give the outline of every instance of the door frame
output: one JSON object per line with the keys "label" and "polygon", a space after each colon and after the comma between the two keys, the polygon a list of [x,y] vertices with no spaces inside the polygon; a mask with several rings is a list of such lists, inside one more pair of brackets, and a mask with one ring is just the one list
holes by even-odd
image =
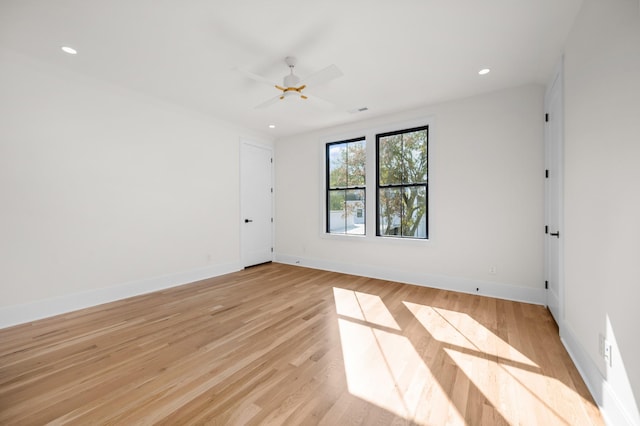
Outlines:
{"label": "door frame", "polygon": [[[551,140],[550,129],[545,122],[544,133],[545,159],[545,169],[549,170],[550,156],[557,153],[557,165],[558,193],[557,198],[558,230],[548,230],[548,232],[560,231],[560,237],[557,242],[558,246],[558,318],[553,317],[557,322],[561,335],[564,326],[565,310],[564,255],[564,243],[566,236],[564,221],[564,122],[564,58],[561,57],[545,90],[544,101],[545,114],[549,113],[552,96],[556,90],[559,97],[559,110],[555,111],[553,119],[559,122],[558,148],[554,150],[550,149]],[[550,235],[545,233],[544,248],[544,276],[547,281],[550,274],[549,258],[550,254]],[[551,202],[547,180],[545,183],[545,189],[544,193],[545,199],[545,225],[549,225],[549,212]],[[547,290],[547,308],[549,305],[549,290]]]}
{"label": "door frame", "polygon": [[[270,213],[272,218],[275,218],[275,207],[274,198],[275,194],[274,179],[274,167],[275,163],[274,148],[272,145],[260,142],[253,139],[241,137],[238,145],[239,157],[239,213],[238,222],[240,230],[240,257],[241,265],[243,269],[247,267],[247,258],[245,250],[245,239],[246,227],[244,226],[244,219],[246,216],[246,206],[244,206],[244,199],[243,164],[243,146],[247,145],[266,150],[270,152],[272,160],[270,174],[270,183],[273,190],[271,200]],[[270,261],[273,261],[275,254],[275,243],[274,239],[275,233],[275,220],[271,222],[270,230],[271,232],[271,246],[273,249]]]}

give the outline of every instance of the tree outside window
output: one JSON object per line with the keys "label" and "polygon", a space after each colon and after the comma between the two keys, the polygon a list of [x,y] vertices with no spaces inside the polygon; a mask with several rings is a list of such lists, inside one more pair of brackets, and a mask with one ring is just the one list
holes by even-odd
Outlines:
{"label": "tree outside window", "polygon": [[427,209],[428,189],[428,126],[410,129],[376,135],[377,165],[377,236],[391,236],[405,238],[415,238],[424,239],[428,238],[428,213]]}

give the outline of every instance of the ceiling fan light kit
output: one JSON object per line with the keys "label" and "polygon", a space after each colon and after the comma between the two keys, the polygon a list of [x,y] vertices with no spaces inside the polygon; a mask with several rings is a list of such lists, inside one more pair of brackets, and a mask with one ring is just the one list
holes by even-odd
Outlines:
{"label": "ceiling fan light kit", "polygon": [[305,100],[309,97],[301,91],[310,86],[314,87],[328,82],[343,75],[335,64],[325,68],[309,76],[304,80],[294,73],[294,69],[297,63],[297,58],[288,55],[284,60],[291,72],[283,78],[283,84],[281,85],[274,83],[263,77],[241,69],[239,69],[244,75],[256,81],[268,84],[281,92],[280,94],[256,106],[255,108],[264,108],[288,97],[298,97]]}

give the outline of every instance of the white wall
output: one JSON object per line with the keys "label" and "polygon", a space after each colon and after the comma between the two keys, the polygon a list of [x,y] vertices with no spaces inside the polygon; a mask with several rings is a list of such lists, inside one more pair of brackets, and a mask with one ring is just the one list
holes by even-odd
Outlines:
{"label": "white wall", "polygon": [[[248,132],[184,109],[42,63],[3,49],[0,53],[0,276],[0,326],[34,318],[10,316],[21,310],[47,306],[61,299],[79,295],[68,308],[82,307],[82,299],[98,289],[118,288],[119,298],[129,295],[128,284],[145,291],[240,268],[239,223],[239,136],[255,137]],[[44,310],[35,317],[57,312]],[[109,299],[108,290],[101,295]]]}
{"label": "white wall", "polygon": [[[543,253],[543,87],[527,86],[434,106],[419,110],[276,141],[276,258],[281,261],[434,286],[474,292],[477,286],[480,293],[544,304]],[[393,123],[424,123],[426,119],[431,122],[430,159],[430,241],[389,241],[374,237],[374,227],[369,226],[367,238],[334,238],[323,236],[323,143],[335,141],[340,135],[354,137],[368,134],[369,147],[375,144],[373,129],[389,129]],[[371,167],[368,174],[368,224],[375,223],[375,176]],[[488,273],[491,266],[496,268],[496,274]]]}
{"label": "white wall", "polygon": [[[613,424],[640,424],[638,409],[640,405],[640,286],[640,12],[637,0],[616,0],[608,1],[586,0],[569,36],[565,54],[565,99],[566,103],[565,182],[565,248],[566,320],[563,334],[578,359],[592,389]],[[599,334],[605,335],[614,345],[613,367],[607,367],[599,353]],[[621,411],[625,412],[626,420],[616,415]]]}

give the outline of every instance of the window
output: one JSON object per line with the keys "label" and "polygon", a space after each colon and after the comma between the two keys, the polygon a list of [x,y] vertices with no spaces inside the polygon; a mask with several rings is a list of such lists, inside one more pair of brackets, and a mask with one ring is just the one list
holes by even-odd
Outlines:
{"label": "window", "polygon": [[333,234],[344,234],[365,235],[365,184],[366,142],[365,137],[326,144],[326,173],[327,187],[326,201],[327,207],[326,232]]}
{"label": "window", "polygon": [[427,209],[428,189],[428,126],[415,128],[376,135],[377,173],[377,235],[410,238],[424,239],[428,238],[428,213]]}

